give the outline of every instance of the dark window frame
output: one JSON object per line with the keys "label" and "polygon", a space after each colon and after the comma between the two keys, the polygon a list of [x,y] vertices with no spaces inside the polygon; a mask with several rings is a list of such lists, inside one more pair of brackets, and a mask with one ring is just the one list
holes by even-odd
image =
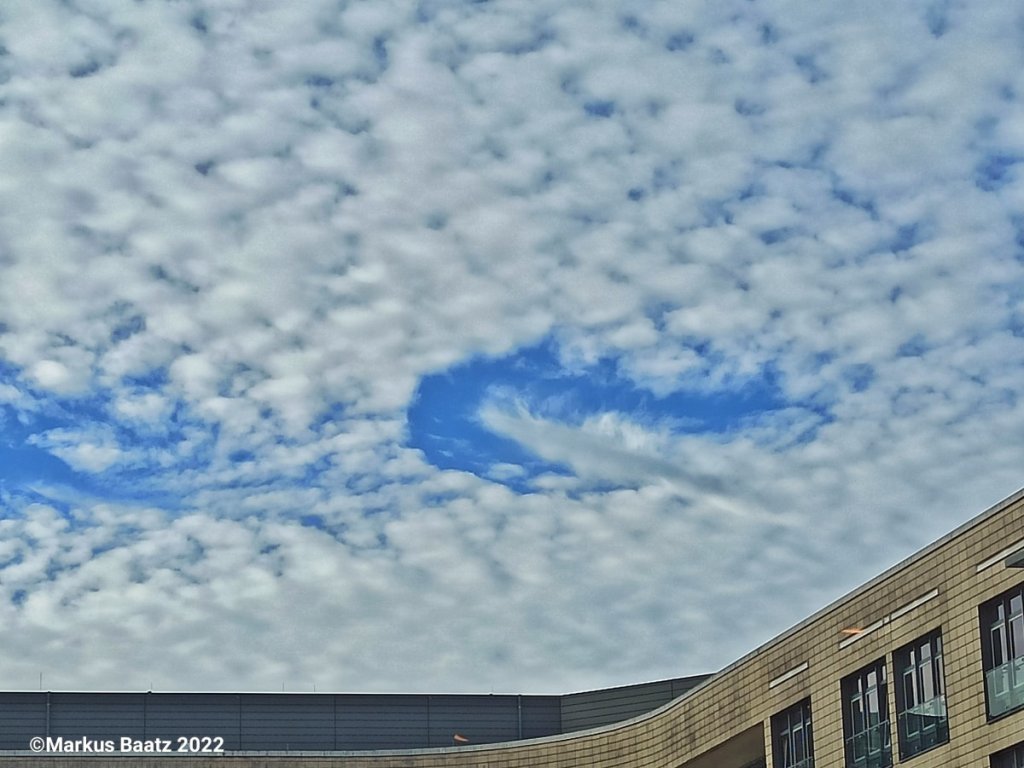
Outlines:
{"label": "dark window frame", "polygon": [[979,605],[979,629],[981,638],[983,675],[987,719],[991,721],[1024,709],[1024,584],[1020,584]]}
{"label": "dark window frame", "polygon": [[948,715],[946,711],[943,649],[941,628],[937,628],[896,650],[893,654],[893,684],[895,688],[897,733],[899,746],[900,760],[904,761],[949,741]]}
{"label": "dark window frame", "polygon": [[811,701],[809,697],[795,703],[771,717],[771,727],[773,765],[777,768],[814,768],[813,732],[811,708]]}
{"label": "dark window frame", "polygon": [[990,764],[991,768],[1024,768],[1024,741],[998,752],[990,756]]}
{"label": "dark window frame", "polygon": [[891,726],[889,721],[885,657],[883,657],[841,679],[841,686],[845,762],[846,768],[888,768],[892,765]]}

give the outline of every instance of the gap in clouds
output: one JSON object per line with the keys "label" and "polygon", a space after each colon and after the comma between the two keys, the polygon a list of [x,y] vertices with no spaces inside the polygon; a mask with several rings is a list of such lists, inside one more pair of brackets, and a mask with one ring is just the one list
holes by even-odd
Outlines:
{"label": "gap in clouds", "polygon": [[42,484],[47,485],[53,484],[73,488],[86,493],[94,493],[96,489],[89,476],[76,470],[65,461],[35,443],[34,436],[41,431],[60,427],[61,421],[53,416],[20,412],[11,406],[0,405],[0,490],[36,498],[39,494],[33,489]]}
{"label": "gap in clouds", "polygon": [[[154,426],[132,424],[111,417],[112,391],[102,391],[83,396],[60,397],[19,385],[20,370],[6,364],[0,370],[0,384],[20,393],[18,399],[10,404],[0,403],[0,491],[30,501],[50,504],[64,511],[70,508],[67,499],[99,499],[112,501],[157,503],[168,509],[180,507],[180,495],[163,486],[160,477],[168,468],[155,465],[151,459],[152,452],[166,450],[182,437],[183,424],[172,418]],[[185,457],[172,468],[178,471],[201,466],[196,457]],[[155,372],[130,383],[155,384],[161,380],[161,374]],[[137,389],[129,386],[126,392]]]}
{"label": "gap in clouds", "polygon": [[47,503],[63,510],[70,509],[69,499],[156,503],[169,510],[180,506],[180,498],[154,482],[154,468],[150,466],[119,466],[98,468],[94,471],[81,470],[56,454],[63,449],[74,449],[77,433],[69,434],[69,439],[63,444],[51,437],[69,427],[76,428],[77,423],[73,416],[65,420],[45,417],[21,423],[9,408],[0,407],[0,491],[34,502]]}
{"label": "gap in clouds", "polygon": [[[730,435],[759,418],[798,405],[785,397],[777,374],[768,367],[755,375],[711,389],[697,379],[661,396],[624,374],[624,359],[609,354],[592,363],[565,365],[556,342],[548,338],[533,346],[521,347],[500,358],[476,356],[422,379],[408,411],[409,445],[422,451],[427,461],[440,469],[460,470],[493,480],[522,493],[534,490],[532,481],[543,474],[572,475],[570,467],[543,459],[522,443],[488,429],[480,413],[488,405],[511,411],[518,410],[548,421],[578,428],[586,419],[603,414],[616,414],[638,424],[669,430],[673,434]],[[695,351],[709,363],[713,363],[711,351],[700,344]]]}

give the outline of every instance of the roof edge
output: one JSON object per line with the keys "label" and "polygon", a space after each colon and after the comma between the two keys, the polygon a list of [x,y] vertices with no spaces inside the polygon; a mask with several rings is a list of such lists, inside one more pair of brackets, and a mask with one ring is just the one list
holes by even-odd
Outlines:
{"label": "roof edge", "polygon": [[649,714],[653,715],[674,706],[682,700],[696,694],[723,676],[774,647],[868,591],[889,579],[906,568],[932,554],[969,531],[981,525],[1007,508],[1024,499],[1024,487],[997,502],[946,534],[888,568],[871,579],[831,602],[720,670],[676,699]]}

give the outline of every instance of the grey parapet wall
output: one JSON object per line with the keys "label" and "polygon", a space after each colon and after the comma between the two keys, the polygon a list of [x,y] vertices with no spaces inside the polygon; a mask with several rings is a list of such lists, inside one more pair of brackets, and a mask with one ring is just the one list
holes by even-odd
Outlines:
{"label": "grey parapet wall", "polygon": [[545,737],[619,722],[651,711],[680,696],[707,678],[702,675],[565,695],[355,694],[10,692],[0,693],[0,751],[24,751],[32,737],[153,740],[193,736],[221,737],[226,751],[335,751],[413,749],[452,746],[455,733],[464,736],[470,744],[487,744]]}
{"label": "grey parapet wall", "polygon": [[710,675],[697,675],[613,688],[570,694],[561,697],[561,730],[566,733],[588,729],[623,721],[650,712],[682,695],[707,679]]}

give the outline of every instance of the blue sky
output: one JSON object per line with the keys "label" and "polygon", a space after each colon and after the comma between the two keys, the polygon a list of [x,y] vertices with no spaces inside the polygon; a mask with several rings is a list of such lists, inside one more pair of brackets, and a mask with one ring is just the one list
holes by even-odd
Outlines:
{"label": "blue sky", "polygon": [[421,450],[427,462],[440,469],[465,471],[506,484],[525,494],[534,488],[532,481],[550,474],[573,474],[570,466],[544,459],[544,449],[530,446],[505,433],[492,417],[517,418],[524,416],[546,419],[577,429],[589,419],[604,416],[623,418],[642,426],[666,429],[670,435],[695,434],[727,436],[739,433],[750,420],[771,415],[788,406],[777,383],[768,371],[708,389],[698,379],[673,391],[656,394],[620,371],[615,357],[604,357],[588,363],[568,365],[560,358],[557,341],[549,338],[536,345],[517,348],[512,354],[500,357],[476,356],[446,370],[421,378],[408,411],[409,446]]}
{"label": "blue sky", "polygon": [[41,0],[0,10],[0,619],[7,631],[0,676],[13,688],[87,689],[561,692],[716,670],[1021,486],[1024,425],[1024,110],[1023,11],[1011,1],[828,4],[796,0],[673,2],[239,0],[123,3]]}

